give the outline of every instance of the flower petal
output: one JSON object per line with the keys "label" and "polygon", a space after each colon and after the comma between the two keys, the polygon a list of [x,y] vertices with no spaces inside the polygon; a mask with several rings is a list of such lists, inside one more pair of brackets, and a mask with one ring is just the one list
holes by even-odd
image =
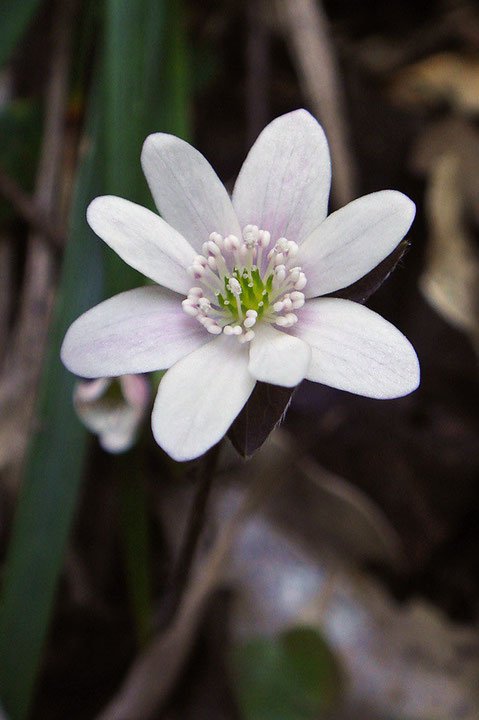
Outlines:
{"label": "flower petal", "polygon": [[119,294],[101,303],[78,318],[70,327],[63,342],[61,353],[62,361],[71,372],[84,377],[116,376],[133,373],[139,373],[168,368],[179,359],[212,339],[196,321],[183,312],[179,295],[154,287],[143,287]]}
{"label": "flower petal", "polygon": [[258,380],[272,384],[288,387],[293,387],[299,384],[306,375],[311,358],[311,350],[308,344],[298,338],[278,330],[267,324],[259,326],[251,343],[249,366],[250,373]]}
{"label": "flower petal", "polygon": [[351,202],[343,208],[331,214],[305,241],[299,250],[295,262],[301,266],[307,277],[307,285],[304,291],[307,298],[326,294],[347,286],[358,280],[375,267],[392,252],[408,231],[415,216],[415,205],[408,197],[397,191],[386,190],[367,195]]}
{"label": "flower petal", "polygon": [[152,427],[156,442],[174,459],[180,461],[192,459],[201,455],[221,439],[246,402],[255,385],[255,379],[249,374],[247,348],[240,345],[232,338],[220,336],[174,365],[166,374],[160,384],[152,416]]}
{"label": "flower petal", "polygon": [[379,315],[362,305],[346,300],[334,298],[322,298],[308,301],[302,309],[299,321],[292,331],[312,347],[312,358],[306,378],[318,382],[353,393],[379,399],[395,398],[408,394],[418,387],[420,379],[419,363],[413,347],[400,331]]}
{"label": "flower petal", "polygon": [[183,140],[168,134],[159,133],[148,136],[144,143],[141,158],[142,166],[157,208],[166,221],[183,235],[199,253],[211,233],[218,232],[224,236],[231,234],[239,235],[240,229],[231,201],[225,188],[211,166],[202,154]]}
{"label": "flower petal", "polygon": [[191,285],[191,281],[186,272],[196,253],[186,240],[155,213],[130,201],[114,196],[101,196],[92,201],[87,210],[87,219],[94,232],[99,235],[126,263],[161,285],[175,291],[187,293]]}
{"label": "flower petal", "polygon": [[237,179],[233,194],[233,203],[241,225],[253,224],[270,231],[273,241],[282,236],[299,244],[326,218],[331,179],[331,165],[327,141],[321,126],[306,110],[298,110],[277,118],[264,129],[249,152]]}

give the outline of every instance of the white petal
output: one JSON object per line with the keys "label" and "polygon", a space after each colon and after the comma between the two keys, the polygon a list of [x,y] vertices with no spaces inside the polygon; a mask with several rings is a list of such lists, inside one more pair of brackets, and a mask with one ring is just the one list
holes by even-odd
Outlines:
{"label": "white petal", "polygon": [[87,219],[94,232],[98,235],[128,264],[161,285],[173,290],[186,293],[191,285],[191,280],[185,271],[192,263],[196,253],[186,240],[155,213],[141,206],[119,197],[111,196],[104,196],[94,199],[87,211]]}
{"label": "white petal", "polygon": [[307,297],[315,297],[346,287],[358,280],[375,267],[392,252],[408,231],[415,216],[415,205],[409,198],[397,191],[386,190],[367,195],[351,202],[343,208],[331,214],[314,233],[308,237],[301,247],[294,261],[301,266],[307,277],[307,285],[304,291]]}
{"label": "white petal", "polygon": [[156,441],[174,460],[183,461],[200,456],[223,437],[251,394],[255,383],[247,368],[248,362],[247,348],[230,337],[220,336],[174,365],[166,374],[160,384],[152,416],[152,428]]}
{"label": "white petal", "polygon": [[223,236],[240,233],[239,225],[229,197],[225,188],[211,166],[201,153],[184,141],[172,135],[158,133],[149,136],[144,143],[141,159],[143,169],[156,205],[163,218],[189,241],[196,251],[200,253],[202,244],[208,240],[211,232],[218,232]]}
{"label": "white petal", "polygon": [[257,328],[255,336],[251,343],[249,367],[249,371],[257,380],[287,387],[293,387],[299,384],[306,375],[311,357],[311,350],[307,343],[285,332],[277,330],[270,325],[264,324]]}
{"label": "white petal", "polygon": [[381,399],[395,398],[408,394],[418,387],[420,379],[419,363],[413,347],[400,331],[379,315],[362,305],[346,300],[334,298],[322,298],[307,302],[301,312],[298,322],[292,331],[312,347],[312,358],[307,375],[307,379],[364,396]]}
{"label": "white petal", "polygon": [[70,327],[63,342],[61,353],[62,361],[71,372],[84,377],[116,376],[133,373],[139,373],[168,368],[179,359],[209,341],[212,337],[195,320],[184,313],[181,306],[181,297],[175,294],[156,287],[143,287],[119,294],[101,303],[78,318]]}
{"label": "white petal", "polygon": [[269,230],[274,241],[282,236],[299,244],[326,218],[331,179],[331,162],[326,138],[319,123],[306,110],[298,110],[275,119],[264,129],[251,149],[239,174],[233,193],[233,203],[241,225],[254,224],[265,230]]}

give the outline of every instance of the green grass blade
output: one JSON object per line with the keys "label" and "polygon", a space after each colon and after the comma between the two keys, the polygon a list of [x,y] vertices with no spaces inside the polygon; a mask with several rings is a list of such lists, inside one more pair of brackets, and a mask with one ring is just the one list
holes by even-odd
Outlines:
{"label": "green grass blade", "polygon": [[[145,137],[152,132],[164,130],[185,136],[187,129],[187,68],[186,45],[182,8],[178,0],[107,0],[105,22],[105,62],[104,66],[106,177],[107,192],[121,196],[152,208],[152,199],[141,169],[140,156]],[[149,625],[149,614],[151,610],[151,595],[148,560],[148,509],[144,497],[144,489],[135,460],[135,453],[130,453],[123,461],[122,472],[123,480],[121,492],[126,574],[139,642],[144,641]],[[106,286],[109,295],[143,284],[144,278],[129,267],[112,252],[107,250],[106,266]]]}
{"label": "green grass blade", "polygon": [[0,69],[8,61],[17,44],[27,29],[39,5],[39,0],[2,0],[0,11]]}
{"label": "green grass blade", "polygon": [[[189,135],[187,46],[182,3],[178,0],[107,0],[105,24],[105,104],[106,188],[108,193],[118,195],[147,206],[153,207],[150,193],[141,170],[140,156],[144,139],[149,133],[161,130],[174,133],[182,137]],[[108,271],[106,281],[109,295],[143,283],[142,277],[110,252],[107,261]]]}
{"label": "green grass blade", "polygon": [[88,203],[99,191],[101,180],[99,147],[100,115],[97,98],[93,104],[87,130],[87,151],[80,166],[72,208],[69,242],[66,249],[56,311],[41,386],[38,408],[38,431],[33,439],[28,458],[7,557],[5,580],[0,605],[0,695],[11,720],[22,720],[28,716],[40,664],[41,654],[48,628],[65,549],[78,496],[87,437],[86,433],[76,418],[72,405],[72,391],[74,379],[61,364],[59,354],[61,342],[68,326],[79,314],[99,300],[102,292],[102,264],[101,245],[85,223],[85,210]]}

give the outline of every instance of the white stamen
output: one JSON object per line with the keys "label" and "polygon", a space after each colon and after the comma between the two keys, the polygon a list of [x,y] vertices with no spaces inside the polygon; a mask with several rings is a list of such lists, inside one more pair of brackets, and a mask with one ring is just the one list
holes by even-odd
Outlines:
{"label": "white stamen", "polygon": [[213,242],[221,249],[222,249],[223,245],[223,238],[220,234],[216,232],[212,232],[209,237],[209,240]]}
{"label": "white stamen", "polygon": [[248,330],[245,334],[241,335],[238,339],[241,344],[248,342],[250,342],[255,336],[255,334],[253,330]]}
{"label": "white stamen", "polygon": [[221,255],[221,251],[217,244],[211,240],[206,243],[207,247],[207,251],[215,256],[217,256]]}
{"label": "white stamen", "polygon": [[211,303],[207,298],[201,297],[198,301],[198,305],[201,311],[205,313],[206,314],[210,309],[211,311]]}
{"label": "white stamen", "polygon": [[192,287],[189,292],[188,295],[190,297],[198,297],[198,298],[203,296],[203,291],[201,288],[197,287]]}
{"label": "white stamen", "polygon": [[286,269],[284,264],[277,266],[274,271],[274,276],[277,284],[282,284],[284,281],[286,277]]}
{"label": "white stamen", "polygon": [[298,291],[293,291],[290,295],[292,302],[292,308],[294,309],[298,309],[304,306],[305,302],[305,297],[303,293]]}
{"label": "white stamen", "polygon": [[269,246],[271,238],[269,231],[263,230],[261,230],[259,234],[259,245],[263,248],[265,248]]}
{"label": "white stamen", "polygon": [[294,288],[299,291],[303,289],[306,285],[307,284],[307,280],[305,274],[302,272],[299,273],[299,278],[294,284]]}
{"label": "white stamen", "polygon": [[257,312],[253,310],[248,310],[246,313],[246,317],[243,324],[245,328],[251,328],[255,325],[257,318]]}
{"label": "white stamen", "polygon": [[237,297],[241,294],[241,286],[239,282],[236,278],[230,278],[229,283],[228,281],[227,287],[230,292]]}
{"label": "white stamen", "polygon": [[[241,238],[234,235],[223,236],[213,231],[202,246],[203,254],[195,256],[188,272],[199,284],[192,287],[182,304],[184,312],[198,321],[210,333],[216,335],[223,333],[228,336],[236,336],[241,343],[249,342],[256,336],[252,329],[260,320],[258,310],[265,313],[265,321],[273,323],[282,328],[291,328],[297,321],[297,316],[291,311],[301,308],[305,302],[305,297],[301,290],[306,286],[306,277],[299,266],[290,268],[292,258],[298,253],[298,244],[280,236],[272,249],[270,232],[255,225],[247,225],[243,228]],[[259,272],[263,283],[262,298],[259,302],[252,299],[257,292],[252,274]],[[234,302],[224,297],[225,281],[227,291],[234,296]],[[257,309],[246,309],[250,301],[257,302]],[[266,290],[266,282],[271,288],[271,272],[273,276],[272,291]],[[243,297],[243,289],[247,286],[252,290]],[[263,265],[263,250],[269,262]]]}
{"label": "white stamen", "polygon": [[287,315],[277,317],[274,321],[275,324],[281,327],[288,328],[293,326],[297,321],[297,316],[292,313],[288,313]]}
{"label": "white stamen", "polygon": [[205,270],[205,268],[201,265],[197,263],[193,263],[188,269],[187,271],[190,276],[194,279],[199,279],[203,277]]}
{"label": "white stamen", "polygon": [[240,242],[238,238],[234,235],[228,235],[224,240],[224,249],[229,252],[235,252],[239,250],[240,246]]}
{"label": "white stamen", "polygon": [[188,303],[188,300],[184,300],[183,302],[182,300],[182,306],[185,313],[193,317],[197,316],[199,311],[198,310],[198,309],[191,304]]}

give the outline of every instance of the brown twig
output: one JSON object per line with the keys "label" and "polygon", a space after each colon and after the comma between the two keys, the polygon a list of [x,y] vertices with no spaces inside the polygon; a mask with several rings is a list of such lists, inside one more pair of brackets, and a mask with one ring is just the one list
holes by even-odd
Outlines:
{"label": "brown twig", "polygon": [[252,145],[260,132],[266,125],[269,119],[269,90],[271,70],[270,53],[270,28],[264,17],[266,13],[264,3],[258,0],[248,0],[247,7],[247,16],[248,30],[246,49],[246,99],[248,146]]}
{"label": "brown twig", "polygon": [[[0,194],[7,200],[22,219],[32,227],[33,231],[52,243],[54,249],[59,250],[64,247],[65,239],[65,234],[59,230],[35,203],[33,199],[24,191],[16,181],[0,169]],[[38,237],[35,233],[34,237]]]}
{"label": "brown twig", "polygon": [[324,127],[331,149],[333,169],[332,192],[337,205],[341,206],[349,202],[355,195],[355,172],[353,159],[348,144],[343,107],[343,100],[336,60],[328,32],[328,23],[320,0],[276,0],[278,11],[284,23],[285,31],[291,47],[292,55],[304,93]]}
{"label": "brown twig", "polygon": [[192,505],[186,531],[186,535],[174,573],[172,583],[171,610],[166,615],[165,625],[168,619],[170,619],[177,609],[189,580],[190,573],[203,529],[205,521],[208,501],[219,457],[221,444],[219,442],[201,458],[198,470],[196,491],[193,498]]}
{"label": "brown twig", "polygon": [[[44,235],[36,230],[30,234],[27,246],[23,287],[21,292],[20,307],[9,351],[5,361],[5,371],[0,388],[0,398],[12,396],[11,387],[19,386],[22,390],[16,401],[16,407],[10,410],[6,422],[14,423],[18,444],[25,449],[36,393],[36,388],[41,370],[53,299],[53,283],[54,259],[51,246],[46,241]],[[57,4],[53,35],[54,49],[51,59],[49,80],[46,88],[44,130],[36,179],[33,204],[50,223],[58,204],[58,185],[63,153],[63,126],[66,108],[69,74],[69,64],[76,0],[66,0]]]}
{"label": "brown twig", "polygon": [[[13,285],[12,281],[13,269],[13,260],[12,245],[9,237],[1,235],[0,238],[0,338],[7,338],[10,315],[12,307],[13,295]],[[5,353],[5,347],[3,343],[0,346],[0,366]]]}

